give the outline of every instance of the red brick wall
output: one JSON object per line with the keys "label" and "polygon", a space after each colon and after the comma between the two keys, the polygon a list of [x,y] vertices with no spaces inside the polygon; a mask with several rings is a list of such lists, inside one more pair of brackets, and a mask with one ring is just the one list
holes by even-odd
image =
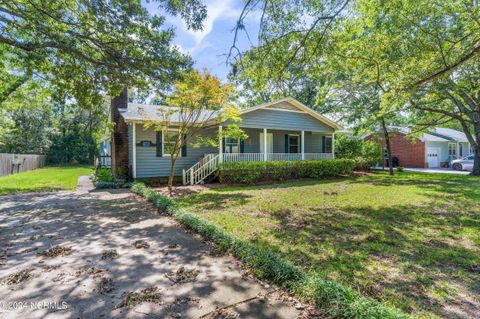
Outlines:
{"label": "red brick wall", "polygon": [[128,174],[128,127],[123,118],[118,110],[120,108],[127,108],[128,104],[128,96],[126,88],[122,90],[119,96],[112,99],[111,104],[111,118],[114,123],[114,126],[112,134],[112,169],[115,173],[119,169],[121,169]]}
{"label": "red brick wall", "polygon": [[[428,166],[425,162],[425,143],[417,139],[413,140],[409,138],[406,138],[404,134],[397,132],[391,134],[390,140],[392,149],[392,156],[398,157],[399,161],[399,165],[403,167],[421,168],[425,168]],[[372,135],[365,138],[368,140],[375,140],[379,142],[385,148],[385,144],[383,140],[383,136],[379,135]]]}

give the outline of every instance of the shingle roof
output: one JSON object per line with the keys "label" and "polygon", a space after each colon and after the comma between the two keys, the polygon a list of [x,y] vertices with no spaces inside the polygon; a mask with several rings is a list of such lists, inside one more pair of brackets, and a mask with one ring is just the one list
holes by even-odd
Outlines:
{"label": "shingle roof", "polygon": [[[432,129],[427,133],[425,133],[419,138],[423,141],[449,142],[468,142],[465,133],[455,130],[447,128],[441,128],[437,127]],[[403,127],[399,128],[394,128],[403,134],[407,134],[411,133],[411,129]]]}
{"label": "shingle roof", "polygon": [[[175,111],[175,107],[168,107],[156,105],[143,104],[129,103],[127,109],[119,109],[120,113],[126,121],[139,121],[158,120],[162,120],[166,118],[160,114],[162,111],[171,110]],[[218,112],[214,111],[208,111],[200,113],[199,120],[200,121],[215,119],[218,115]],[[185,116],[176,111],[168,115],[168,117],[171,122],[181,122]]]}
{"label": "shingle roof", "polygon": [[435,127],[430,133],[434,135],[448,139],[452,141],[464,142],[468,142],[468,140],[464,132],[459,131],[448,128],[443,128]]}
{"label": "shingle roof", "polygon": [[[421,141],[444,142],[469,142],[465,134],[465,133],[455,130],[447,128],[438,128],[438,127],[430,130],[429,132],[425,133],[418,137]],[[412,133],[411,128],[407,127],[390,126],[389,130],[393,132],[399,132],[406,135]],[[367,134],[362,137],[365,138],[372,134]]]}
{"label": "shingle roof", "polygon": [[[129,103],[127,109],[119,109],[121,116],[127,121],[139,121],[158,120],[162,120],[165,118],[159,113],[159,109],[176,109],[173,107],[147,104]],[[247,113],[262,108],[284,102],[290,103],[304,112],[309,114],[318,120],[336,129],[342,128],[338,124],[317,112],[290,97],[241,110],[242,114]],[[216,111],[206,111],[201,113],[198,122],[204,121],[215,120],[220,114]],[[181,122],[185,116],[178,113],[169,114],[169,120],[172,122]]]}

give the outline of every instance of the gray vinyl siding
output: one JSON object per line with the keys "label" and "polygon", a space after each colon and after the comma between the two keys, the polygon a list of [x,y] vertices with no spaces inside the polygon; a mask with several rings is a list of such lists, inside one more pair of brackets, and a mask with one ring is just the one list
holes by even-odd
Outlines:
{"label": "gray vinyl siding", "polygon": [[[260,153],[260,133],[263,133],[263,129],[255,129],[247,128],[243,130],[248,134],[248,139],[244,143],[244,153]],[[305,132],[305,153],[322,153],[322,137],[326,135],[329,136],[332,134],[324,134],[312,132]],[[301,131],[268,130],[267,129],[267,133],[273,133],[273,153],[285,153],[285,134],[295,134],[301,136]]]}
{"label": "gray vinyl siding", "polygon": [[282,130],[299,130],[300,128],[306,131],[312,131],[329,133],[335,131],[331,127],[321,122],[307,113],[294,112],[259,109],[242,115],[242,121],[238,123],[241,127],[248,128],[262,128]]}
{"label": "gray vinyl siding", "polygon": [[261,131],[257,129],[245,128],[244,130],[248,137],[244,142],[244,153],[259,153],[260,151],[260,142],[259,135]]}
{"label": "gray vinyl siding", "polygon": [[[305,132],[305,153],[322,153],[323,147],[322,147],[324,134],[322,134],[311,132]],[[331,136],[329,135],[327,134],[327,136]]]}
{"label": "gray vinyl siding", "polygon": [[[169,156],[161,157],[156,157],[156,146],[147,147],[137,146],[136,151],[137,178],[156,177],[164,177],[169,175],[171,160]],[[182,173],[182,169],[187,169],[199,161],[204,154],[219,152],[216,148],[202,146],[197,148],[192,146],[191,143],[187,146],[187,157],[178,157],[175,166],[175,175],[180,177]],[[136,129],[136,143],[143,141],[150,141],[154,144],[156,144],[156,131],[152,128],[145,130],[142,125],[137,124]],[[205,136],[212,136],[216,133],[214,129],[205,130]],[[129,132],[129,136],[132,136],[130,128]],[[130,154],[130,163],[132,157]]]}

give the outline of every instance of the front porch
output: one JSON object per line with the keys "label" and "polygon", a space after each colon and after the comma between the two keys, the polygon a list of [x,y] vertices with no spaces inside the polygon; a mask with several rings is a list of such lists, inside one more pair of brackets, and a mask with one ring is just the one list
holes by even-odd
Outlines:
{"label": "front porch", "polygon": [[[247,133],[248,138],[242,141],[226,137],[219,141],[219,155],[221,161],[281,161],[322,159],[334,157],[334,133],[330,132],[325,132],[297,130],[285,130],[262,128],[241,128]],[[219,136],[222,136],[223,127],[219,125]]]}
{"label": "front porch", "polygon": [[[213,153],[205,154],[201,160],[187,170],[183,170],[182,175],[184,184],[198,184],[217,170],[218,165],[223,162],[243,162],[276,161],[317,160],[334,158],[334,152],[335,134],[330,132],[306,131],[250,128],[242,128],[248,135],[248,139],[242,140],[225,137],[219,141],[218,153]],[[219,136],[222,136],[223,126],[218,126]]]}

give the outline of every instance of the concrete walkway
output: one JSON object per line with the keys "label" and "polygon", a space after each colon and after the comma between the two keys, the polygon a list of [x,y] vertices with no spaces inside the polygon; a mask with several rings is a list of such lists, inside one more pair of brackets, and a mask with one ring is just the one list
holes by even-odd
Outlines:
{"label": "concrete walkway", "polygon": [[282,294],[274,288],[257,281],[244,271],[236,260],[229,256],[218,256],[214,249],[195,235],[186,231],[171,218],[159,215],[155,208],[125,191],[93,191],[80,186],[79,191],[42,194],[26,194],[0,197],[0,318],[286,318],[305,317],[295,308],[300,308],[296,301]]}

